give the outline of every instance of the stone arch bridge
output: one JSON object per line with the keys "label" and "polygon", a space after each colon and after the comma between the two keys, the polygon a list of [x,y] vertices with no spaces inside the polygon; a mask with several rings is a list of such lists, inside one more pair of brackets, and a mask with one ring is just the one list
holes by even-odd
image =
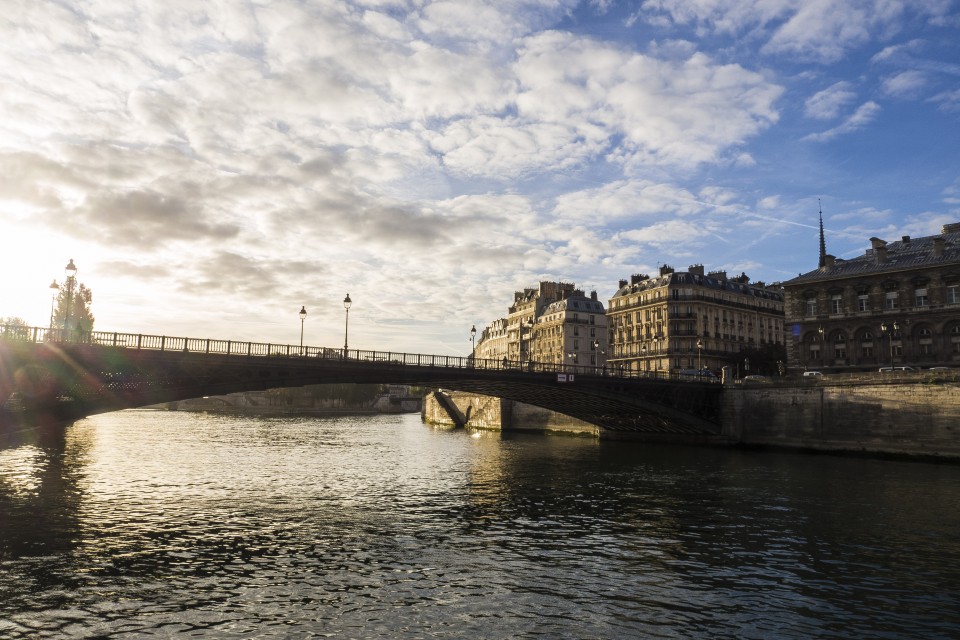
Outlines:
{"label": "stone arch bridge", "polygon": [[61,330],[0,326],[0,419],[7,422],[42,417],[66,421],[105,412],[191,398],[255,390],[332,383],[395,383],[449,389],[504,398],[549,409],[598,425],[605,430],[659,433],[720,434],[722,389],[719,384],[657,376],[620,375],[591,367],[481,360],[463,357],[369,351],[101,332],[66,337]]}

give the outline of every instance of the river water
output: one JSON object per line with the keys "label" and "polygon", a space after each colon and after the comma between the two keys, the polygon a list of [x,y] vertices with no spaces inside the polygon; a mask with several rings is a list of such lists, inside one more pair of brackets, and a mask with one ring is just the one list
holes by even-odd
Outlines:
{"label": "river water", "polygon": [[317,638],[960,638],[960,465],[611,442],[582,438],[436,430],[420,423],[419,415],[270,419],[134,410],[91,417],[50,435],[22,434],[0,448],[0,638],[110,637]]}

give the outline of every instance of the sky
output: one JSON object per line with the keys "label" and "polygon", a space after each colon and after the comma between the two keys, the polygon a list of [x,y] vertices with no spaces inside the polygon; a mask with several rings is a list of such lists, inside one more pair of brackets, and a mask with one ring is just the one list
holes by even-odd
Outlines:
{"label": "sky", "polygon": [[[960,0],[166,0],[6,0],[0,24],[0,317],[17,316],[38,327],[49,324],[51,280],[62,281],[67,260],[74,259],[79,280],[92,290],[96,330],[299,344],[303,307],[305,343],[394,351],[462,355],[470,351],[470,332],[506,315],[514,293],[544,280],[570,282],[608,302],[620,280],[668,264],[681,271],[694,264],[771,283],[789,279],[818,266],[818,212],[822,206],[828,252],[844,259],[864,253],[871,238],[933,235],[960,215]],[[352,300],[348,326],[342,300],[348,292]]]}

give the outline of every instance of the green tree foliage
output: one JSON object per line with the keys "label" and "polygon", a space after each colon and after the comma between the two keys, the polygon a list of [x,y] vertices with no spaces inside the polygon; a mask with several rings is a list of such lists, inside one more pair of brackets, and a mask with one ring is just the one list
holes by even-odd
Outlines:
{"label": "green tree foliage", "polygon": [[91,311],[92,297],[92,291],[82,283],[75,283],[71,294],[68,283],[63,283],[57,294],[54,315],[54,328],[68,328],[85,332],[92,331],[95,319]]}
{"label": "green tree foliage", "polygon": [[0,325],[5,325],[15,327],[27,327],[28,325],[26,321],[19,317],[11,316],[9,317],[0,317]]}

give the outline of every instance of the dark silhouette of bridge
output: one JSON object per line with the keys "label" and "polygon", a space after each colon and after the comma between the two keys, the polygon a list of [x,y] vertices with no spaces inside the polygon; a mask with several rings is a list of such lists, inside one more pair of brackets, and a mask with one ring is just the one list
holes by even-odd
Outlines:
{"label": "dark silhouette of bridge", "polygon": [[114,410],[237,392],[330,383],[394,383],[455,390],[509,399],[553,410],[610,430],[655,433],[719,434],[722,386],[714,383],[676,378],[662,373],[638,374],[593,367],[499,360],[475,360],[471,357],[414,354],[105,332],[67,333],[58,329],[0,326],[0,418],[7,422],[41,417],[65,421]]}

